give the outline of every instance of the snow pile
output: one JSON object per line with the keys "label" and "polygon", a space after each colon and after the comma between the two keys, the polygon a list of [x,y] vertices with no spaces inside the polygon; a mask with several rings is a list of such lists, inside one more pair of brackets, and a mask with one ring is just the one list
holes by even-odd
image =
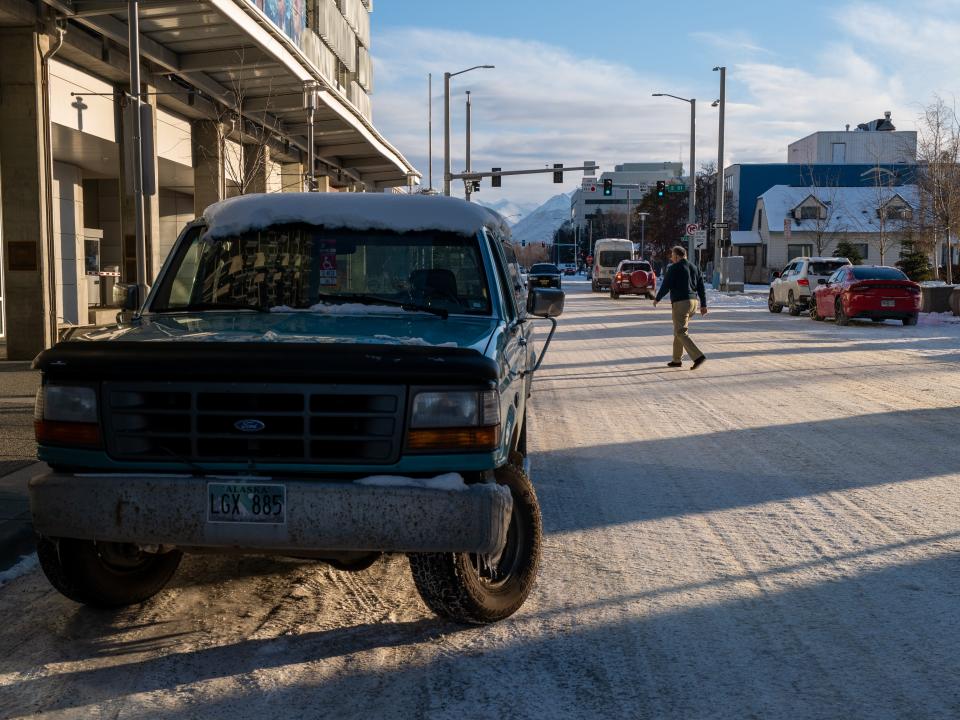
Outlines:
{"label": "snow pile", "polygon": [[356,480],[356,484],[379,487],[414,487],[430,489],[460,491],[469,489],[459,473],[448,473],[431,478],[414,478],[398,476],[371,476]]}
{"label": "snow pile", "polygon": [[955,316],[949,311],[944,313],[920,313],[918,317],[918,325],[931,326],[954,325],[960,325],[960,317]]}
{"label": "snow pile", "polygon": [[31,572],[39,565],[36,553],[27,556],[21,557],[19,561],[7,570],[0,572],[0,588],[1,586]]}
{"label": "snow pile", "polygon": [[486,224],[506,229],[505,222],[498,214],[484,207],[454,198],[438,196],[361,193],[269,193],[237,196],[212,204],[202,214],[208,225],[208,238],[223,238],[280,224],[303,223],[334,229],[395,231],[400,233],[431,230],[469,235],[474,235]]}

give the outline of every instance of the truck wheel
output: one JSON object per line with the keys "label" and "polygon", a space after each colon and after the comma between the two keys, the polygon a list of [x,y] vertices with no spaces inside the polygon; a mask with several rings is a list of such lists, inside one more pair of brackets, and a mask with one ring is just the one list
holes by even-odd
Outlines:
{"label": "truck wheel", "polygon": [[415,553],[408,556],[417,591],[427,606],[438,615],[461,623],[486,624],[507,618],[520,608],[531,591],[540,561],[542,538],[542,523],[539,505],[531,482],[521,468],[511,462],[496,471],[497,482],[510,488],[513,499],[513,509],[505,546],[498,558],[484,558],[470,553]]}
{"label": "truck wheel", "polygon": [[42,570],[54,588],[69,599],[89,606],[105,608],[119,607],[143,602],[161,590],[176,571],[183,554],[176,550],[160,554],[142,552],[136,545],[117,543],[98,543],[94,541],[71,539],[54,540],[43,537],[37,537],[37,553]]}

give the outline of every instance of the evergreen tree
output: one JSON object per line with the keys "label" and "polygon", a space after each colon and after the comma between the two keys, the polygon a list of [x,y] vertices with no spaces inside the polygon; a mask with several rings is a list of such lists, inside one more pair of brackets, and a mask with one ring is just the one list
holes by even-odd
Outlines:
{"label": "evergreen tree", "polygon": [[862,265],[863,259],[858,249],[846,240],[842,240],[837,243],[834,255],[838,257],[842,257],[846,258],[854,265]]}
{"label": "evergreen tree", "polygon": [[918,282],[932,278],[932,268],[927,254],[921,250],[913,240],[904,240],[902,247],[900,260],[897,265],[911,280]]}

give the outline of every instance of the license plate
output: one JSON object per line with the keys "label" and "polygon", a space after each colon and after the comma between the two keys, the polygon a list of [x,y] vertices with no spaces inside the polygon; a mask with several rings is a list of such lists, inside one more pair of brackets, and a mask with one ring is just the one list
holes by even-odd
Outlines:
{"label": "license plate", "polygon": [[550,284],[550,281],[545,279],[541,279],[540,282],[540,284],[546,286]]}
{"label": "license plate", "polygon": [[281,524],[285,523],[286,502],[284,485],[241,482],[209,482],[207,486],[207,510],[208,522],[220,523],[224,522]]}
{"label": "license plate", "polygon": [[881,307],[895,307],[895,300],[889,300],[883,299],[885,300],[881,300]]}

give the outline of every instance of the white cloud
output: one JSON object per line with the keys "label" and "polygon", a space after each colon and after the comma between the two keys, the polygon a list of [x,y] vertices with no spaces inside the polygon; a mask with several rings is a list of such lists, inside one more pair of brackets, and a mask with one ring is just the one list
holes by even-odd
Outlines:
{"label": "white cloud", "polygon": [[[687,161],[690,111],[680,101],[650,97],[657,90],[685,97],[698,94],[697,164],[716,160],[717,114],[709,106],[717,92],[717,74],[706,71],[693,81],[646,72],[545,43],[467,33],[412,28],[379,33],[375,39],[376,79],[373,114],[379,128],[427,176],[427,72],[433,72],[434,116],[434,187],[442,186],[443,73],[489,62],[497,69],[475,71],[452,79],[452,153],[455,172],[464,167],[464,90],[473,91],[473,168],[535,168],[559,161],[572,166],[593,159],[605,170],[625,161]],[[748,47],[743,61],[728,68],[726,162],[785,162],[787,144],[812,132],[868,121],[890,109],[899,128],[910,130],[920,109],[960,60],[960,23],[935,14],[949,3],[921,0],[928,11],[921,19],[902,20],[907,9],[853,3],[834,10],[833,30],[842,34],[827,45],[812,42],[809,55],[789,64],[767,52],[763,63],[757,57],[763,50],[744,35],[725,36]],[[573,173],[560,188],[550,182],[549,175],[504,179],[503,190],[491,189],[485,181],[480,197],[489,202],[506,197],[519,202],[539,201],[579,185],[581,173]],[[950,59],[944,67],[938,58]]]}

